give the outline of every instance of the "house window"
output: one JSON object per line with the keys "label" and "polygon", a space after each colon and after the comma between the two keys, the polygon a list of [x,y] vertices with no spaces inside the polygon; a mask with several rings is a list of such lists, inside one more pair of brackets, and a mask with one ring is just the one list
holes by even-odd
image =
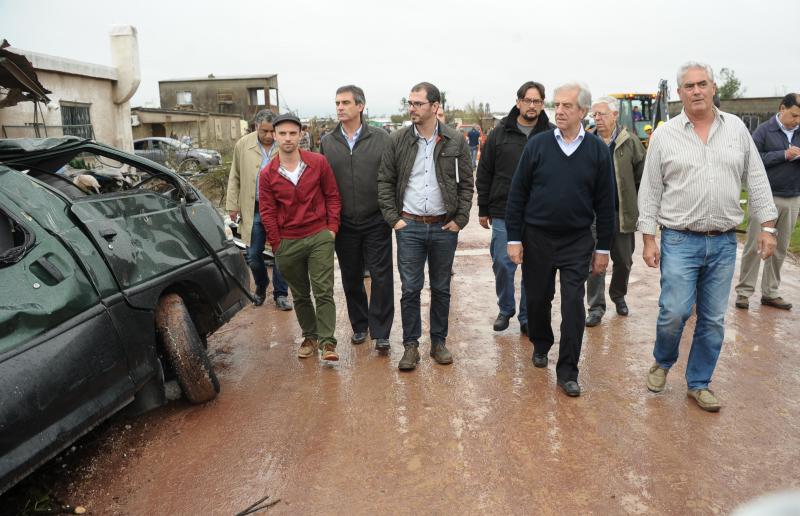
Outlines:
{"label": "house window", "polygon": [[220,104],[233,104],[233,95],[232,91],[227,91],[221,90],[217,92],[217,102]]}
{"label": "house window", "polygon": [[93,130],[90,115],[90,104],[65,103],[61,103],[60,107],[62,122],[62,131],[64,135],[72,135],[87,139],[93,139]]}
{"label": "house window", "polygon": [[265,88],[248,88],[249,97],[249,101],[250,105],[257,106],[265,106]]}
{"label": "house window", "polygon": [[178,106],[183,106],[192,105],[192,91],[178,91],[177,94],[177,102],[176,102]]}

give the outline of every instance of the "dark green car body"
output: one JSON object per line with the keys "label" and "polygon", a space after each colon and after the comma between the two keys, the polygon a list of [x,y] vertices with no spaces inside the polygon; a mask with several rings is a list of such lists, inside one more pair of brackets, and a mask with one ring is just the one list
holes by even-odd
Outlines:
{"label": "dark green car body", "polygon": [[[161,165],[98,143],[70,138],[43,140],[0,140],[0,493],[114,413],[135,401],[147,409],[164,402],[163,383],[168,372],[156,339],[154,311],[164,293],[180,293],[200,336],[206,337],[239,311],[248,301],[241,285],[247,284],[249,272],[239,251],[225,234],[222,219],[213,206],[195,187]],[[120,191],[87,195],[55,172],[83,152],[137,169],[149,180]],[[148,189],[156,182],[160,189]]]}

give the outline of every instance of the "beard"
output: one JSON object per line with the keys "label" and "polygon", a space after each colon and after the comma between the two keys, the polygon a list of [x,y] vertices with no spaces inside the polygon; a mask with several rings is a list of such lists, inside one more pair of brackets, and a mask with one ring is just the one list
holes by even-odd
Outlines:
{"label": "beard", "polygon": [[539,115],[538,112],[532,112],[535,114],[531,115],[530,116],[529,112],[524,112],[526,113],[521,113],[521,115],[524,120],[528,122],[535,122],[538,118]]}

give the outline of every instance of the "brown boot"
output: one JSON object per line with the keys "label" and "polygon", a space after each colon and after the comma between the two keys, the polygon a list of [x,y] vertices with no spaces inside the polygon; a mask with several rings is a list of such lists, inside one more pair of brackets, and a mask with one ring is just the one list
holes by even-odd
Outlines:
{"label": "brown boot", "polygon": [[303,342],[298,352],[298,358],[308,358],[314,355],[317,349],[317,340],[310,337],[306,337]]}
{"label": "brown boot", "polygon": [[434,342],[431,346],[430,354],[438,364],[446,365],[452,363],[453,359],[452,355],[443,342]]}

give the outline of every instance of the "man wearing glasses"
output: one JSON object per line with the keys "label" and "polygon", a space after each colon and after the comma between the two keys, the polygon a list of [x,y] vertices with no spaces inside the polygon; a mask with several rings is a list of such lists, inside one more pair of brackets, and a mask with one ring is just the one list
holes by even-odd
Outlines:
{"label": "man wearing glasses", "polygon": [[[489,135],[483,148],[476,175],[476,188],[478,192],[479,219],[482,227],[492,230],[490,248],[499,312],[492,328],[496,331],[502,331],[508,328],[510,318],[516,314],[515,289],[514,281],[517,265],[510,260],[507,253],[506,203],[512,178],[523,150],[528,140],[537,134],[554,128],[543,109],[545,94],[544,85],[529,80],[518,89],[516,103],[509,113]],[[527,334],[527,311],[524,281],[521,287],[518,317],[521,333]]]}
{"label": "man wearing glasses", "polygon": [[418,348],[421,333],[420,295],[424,282],[424,269],[427,261],[431,294],[430,322],[431,355],[438,364],[450,364],[454,359],[445,344],[448,331],[451,272],[459,231],[467,225],[473,194],[473,178],[469,149],[461,133],[438,122],[436,117],[441,101],[440,91],[433,84],[422,82],[413,87],[408,98],[408,109],[413,125],[391,133],[389,145],[383,155],[378,180],[378,202],[385,219],[395,231],[397,243],[397,259],[402,288],[401,302],[404,354],[399,363],[399,370],[414,370],[420,359]]}
{"label": "man wearing glasses", "polygon": [[[774,225],[777,215],[766,173],[757,149],[745,125],[735,116],[718,110],[713,103],[716,88],[712,69],[706,64],[688,61],[677,73],[678,93],[683,106],[682,112],[655,131],[649,145],[638,201],[639,213],[638,229],[643,233],[643,259],[649,267],[661,267],[661,286],[654,352],[655,362],[649,370],[646,383],[650,392],[664,391],[668,371],[678,359],[680,341],[685,324],[694,310],[697,315],[692,343],[685,374],[689,395],[704,411],[719,412],[721,404],[708,388],[724,341],[724,322],[735,264],[737,247],[736,230],[744,215],[739,203],[742,184],[747,183],[751,216],[761,225],[756,247],[763,260],[771,256],[776,246]],[[661,251],[655,242],[656,229],[661,226]]]}
{"label": "man wearing glasses", "polygon": [[[617,210],[614,232],[610,253],[613,269],[609,292],[610,298],[615,304],[617,313],[622,316],[626,316],[630,313],[625,300],[633,260],[632,256],[635,248],[635,234],[638,217],[637,196],[645,162],[645,150],[638,137],[629,133],[625,127],[617,125],[618,111],[618,101],[612,97],[601,97],[594,102],[592,107],[596,128],[595,134],[600,137],[608,147],[615,176],[615,203]],[[605,291],[605,272],[590,277],[587,281],[587,300],[589,310],[585,325],[589,327],[598,326],[606,310]]]}

